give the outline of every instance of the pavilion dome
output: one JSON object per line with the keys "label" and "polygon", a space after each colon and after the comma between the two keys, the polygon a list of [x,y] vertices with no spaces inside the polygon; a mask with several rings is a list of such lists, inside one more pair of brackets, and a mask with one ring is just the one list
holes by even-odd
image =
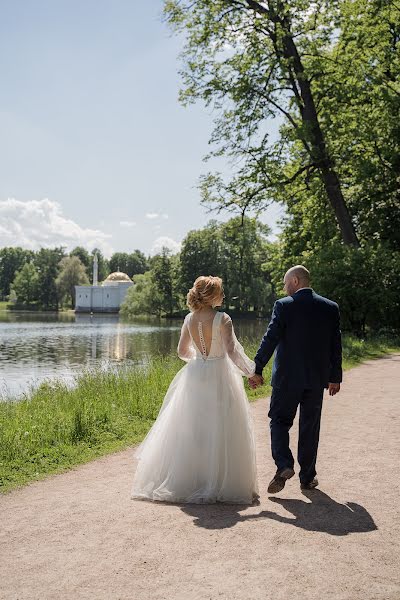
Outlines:
{"label": "pavilion dome", "polygon": [[117,272],[110,273],[107,277],[103,282],[102,285],[104,286],[115,285],[121,283],[132,283],[132,281],[130,277],[125,273],[120,271],[115,271]]}

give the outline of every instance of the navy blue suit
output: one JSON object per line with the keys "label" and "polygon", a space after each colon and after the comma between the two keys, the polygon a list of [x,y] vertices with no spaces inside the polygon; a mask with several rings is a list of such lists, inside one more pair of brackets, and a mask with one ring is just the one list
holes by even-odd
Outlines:
{"label": "navy blue suit", "polygon": [[305,483],[310,482],[316,474],[315,468],[318,446],[323,393],[330,383],[338,383],[342,381],[342,352],[339,309],[336,303],[315,293],[310,287],[299,290],[292,295],[276,301],[273,310],[272,317],[255,358],[256,373],[261,374],[263,369],[275,351],[271,382],[272,387],[271,404],[269,413],[270,421],[272,454],[278,469],[294,466],[294,459],[289,447],[289,432],[300,403],[298,458],[300,466],[300,480]]}

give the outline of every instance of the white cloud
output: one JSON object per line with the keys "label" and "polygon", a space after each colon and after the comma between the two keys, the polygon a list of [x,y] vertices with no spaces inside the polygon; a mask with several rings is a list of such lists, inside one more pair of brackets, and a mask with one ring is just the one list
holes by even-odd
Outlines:
{"label": "white cloud", "polygon": [[108,240],[113,236],[97,229],[84,228],[72,220],[65,217],[59,204],[48,199],[34,200],[24,202],[12,198],[0,202],[0,246],[21,246],[29,249],[36,250],[42,247],[48,248],[60,245],[64,246],[69,250],[78,245],[84,246],[88,250],[98,247],[106,256],[111,256],[113,249]]}
{"label": "white cloud", "polygon": [[154,242],[151,249],[150,254],[154,255],[161,252],[163,247],[167,247],[171,250],[174,255],[179,252],[181,248],[181,243],[177,242],[171,238],[166,236],[162,236],[157,238]]}
{"label": "white cloud", "polygon": [[154,212],[150,212],[145,215],[147,219],[159,219],[157,218],[168,219],[169,217],[169,215],[165,213]]}
{"label": "white cloud", "polygon": [[128,228],[136,226],[137,223],[134,221],[120,221],[119,223],[121,227],[126,227]]}

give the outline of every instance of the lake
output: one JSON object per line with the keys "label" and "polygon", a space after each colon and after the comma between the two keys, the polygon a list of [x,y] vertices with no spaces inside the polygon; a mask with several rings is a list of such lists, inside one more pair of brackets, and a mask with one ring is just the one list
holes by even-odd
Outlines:
{"label": "lake", "polygon": [[[17,398],[45,380],[57,378],[72,384],[76,376],[85,368],[94,368],[105,369],[117,365],[126,366],[145,363],[155,354],[167,354],[176,352],[182,320],[143,318],[135,320],[125,320],[117,315],[58,313],[36,313],[0,311],[0,400],[10,397]],[[235,331],[240,339],[246,337],[261,339],[268,321],[253,319],[237,319],[235,323]]]}

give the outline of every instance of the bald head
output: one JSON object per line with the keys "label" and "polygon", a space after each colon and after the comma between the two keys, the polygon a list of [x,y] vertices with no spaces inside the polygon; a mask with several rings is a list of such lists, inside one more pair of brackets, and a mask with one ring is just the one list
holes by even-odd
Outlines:
{"label": "bald head", "polygon": [[292,295],[299,289],[303,287],[310,287],[310,274],[308,270],[302,265],[296,265],[287,271],[284,277],[284,289],[288,295]]}

